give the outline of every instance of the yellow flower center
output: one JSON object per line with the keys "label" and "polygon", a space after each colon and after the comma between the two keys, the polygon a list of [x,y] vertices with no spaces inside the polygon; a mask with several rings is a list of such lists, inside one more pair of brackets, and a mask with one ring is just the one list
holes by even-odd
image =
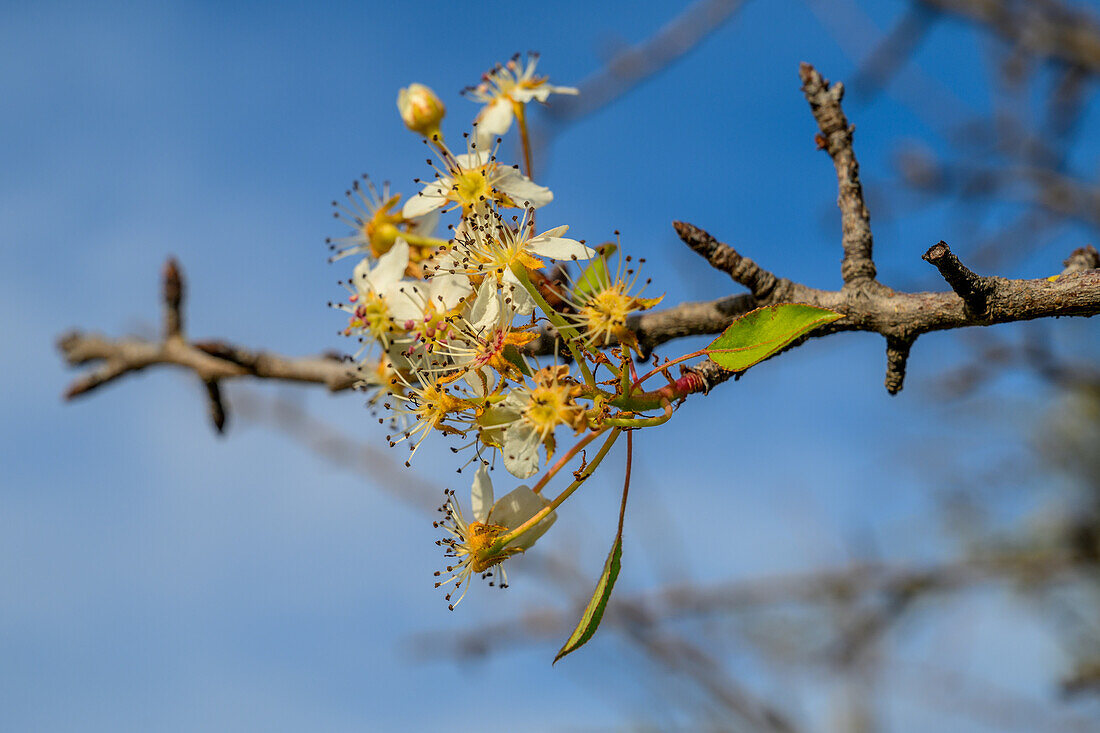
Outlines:
{"label": "yellow flower center", "polygon": [[612,336],[620,334],[625,331],[627,315],[633,310],[633,298],[624,293],[620,287],[616,285],[601,291],[586,302],[579,311],[586,330],[594,341],[602,341],[606,343]]}
{"label": "yellow flower center", "polygon": [[471,209],[480,202],[493,197],[493,193],[488,181],[491,163],[475,168],[458,172],[454,177],[454,182],[449,197],[461,204],[466,209]]}
{"label": "yellow flower center", "polygon": [[506,552],[489,555],[488,550],[499,536],[508,531],[506,527],[478,522],[469,523],[465,546],[471,557],[470,566],[473,573],[480,573],[502,562],[512,553]]}
{"label": "yellow flower center", "polygon": [[416,413],[422,422],[444,432],[451,432],[455,430],[443,424],[449,413],[463,410],[466,406],[464,402],[444,390],[440,389],[434,385],[429,385],[418,398]]}
{"label": "yellow flower center", "polygon": [[361,306],[356,315],[362,322],[364,326],[376,340],[393,330],[393,326],[386,303],[378,295],[373,295],[365,302],[361,302]]}
{"label": "yellow flower center", "polygon": [[570,389],[567,385],[555,384],[537,387],[533,390],[528,404],[524,411],[524,418],[533,425],[538,432],[544,436],[552,432],[558,424],[571,424],[575,418],[579,407],[572,402],[569,395]]}
{"label": "yellow flower center", "polygon": [[376,258],[389,251],[401,232],[396,226],[404,221],[399,212],[395,214],[392,210],[400,200],[400,194],[393,196],[377,209],[371,218],[362,224],[362,234],[369,243],[372,255]]}

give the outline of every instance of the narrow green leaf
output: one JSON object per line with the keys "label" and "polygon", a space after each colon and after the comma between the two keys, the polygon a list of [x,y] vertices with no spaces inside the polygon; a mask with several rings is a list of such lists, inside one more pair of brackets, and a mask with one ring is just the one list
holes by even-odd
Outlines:
{"label": "narrow green leaf", "polygon": [[554,658],[554,663],[583,645],[593,636],[599,625],[621,567],[621,534],[617,534],[612,548],[605,562],[601,576],[594,593],[587,606],[576,628]]}
{"label": "narrow green leaf", "polygon": [[600,254],[591,260],[576,282],[573,291],[574,299],[579,302],[583,302],[588,296],[604,289],[610,281],[607,266],[607,258],[617,251],[617,246],[611,242],[597,248]]}
{"label": "narrow green leaf", "polygon": [[733,371],[742,371],[756,364],[777,352],[799,337],[816,328],[844,317],[843,315],[828,309],[798,304],[782,304],[756,309],[738,318],[717,338],[706,349],[708,356],[722,368]]}

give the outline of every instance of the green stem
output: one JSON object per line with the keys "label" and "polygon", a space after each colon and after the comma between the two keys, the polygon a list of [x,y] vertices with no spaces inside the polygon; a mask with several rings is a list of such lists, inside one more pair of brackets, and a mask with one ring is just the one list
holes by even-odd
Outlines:
{"label": "green stem", "polygon": [[637,386],[659,373],[665,372],[669,367],[697,357],[708,354],[708,349],[701,349],[660,365],[634,381],[634,386]]}
{"label": "green stem", "polygon": [[671,417],[673,412],[671,403],[665,397],[662,404],[665,412],[665,415],[649,418],[609,418],[603,421],[602,425],[621,428],[639,428],[656,426],[666,423]]}
{"label": "green stem", "polygon": [[586,384],[591,387],[596,387],[595,379],[586,361],[575,345],[574,341],[580,338],[578,332],[558,313],[549,305],[538,289],[530,280],[525,268],[518,264],[513,264],[511,268],[512,272],[528,292],[556,329],[565,342],[570,353],[581,369]]}
{"label": "green stem", "polygon": [[602,461],[616,441],[622,430],[615,427],[594,458],[585,468],[578,479],[565,488],[555,499],[525,522],[508,533],[498,538],[486,552],[487,557],[499,553],[505,546],[535,526],[559,506],[587,480]]}
{"label": "green stem", "polygon": [[624,484],[617,530],[617,538],[621,540],[623,529],[625,511],[631,479],[632,467],[632,455],[633,451],[632,432],[627,432],[627,449]]}

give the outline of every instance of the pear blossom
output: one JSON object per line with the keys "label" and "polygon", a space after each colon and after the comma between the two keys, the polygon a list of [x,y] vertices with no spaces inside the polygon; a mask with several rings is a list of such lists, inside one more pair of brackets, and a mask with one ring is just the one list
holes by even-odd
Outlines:
{"label": "pear blossom", "polygon": [[539,336],[528,327],[517,328],[513,325],[517,314],[512,302],[500,292],[494,279],[484,278],[473,301],[469,303],[463,314],[451,322],[456,335],[442,352],[451,359],[451,364],[440,371],[449,373],[441,380],[450,382],[461,376],[478,395],[487,396],[498,381],[494,372],[504,379],[522,381],[525,369],[529,372],[519,349]]}
{"label": "pear blossom", "polygon": [[352,294],[349,298],[350,305],[341,305],[342,309],[352,314],[346,334],[358,330],[387,346],[391,332],[396,330],[391,311],[391,305],[396,297],[409,261],[409,246],[404,240],[399,238],[389,250],[373,264],[369,258],[363,258],[354,270],[350,286]]}
{"label": "pear blossom", "polygon": [[391,360],[384,354],[375,362],[361,364],[357,370],[358,384],[364,391],[369,393],[367,404],[373,407],[386,399],[401,399],[405,396],[404,387]]}
{"label": "pear blossom", "polygon": [[489,202],[509,207],[529,206],[537,209],[553,200],[551,190],[535,183],[516,168],[499,163],[492,152],[471,147],[468,153],[455,156],[448,152],[444,152],[444,170],[437,169],[434,180],[424,185],[421,191],[406,202],[401,213],[407,220],[424,216],[438,209],[449,210],[460,207],[465,215]]}
{"label": "pear blossom", "polygon": [[534,100],[544,104],[551,93],[574,95],[578,94],[577,88],[550,85],[545,77],[534,76],[539,55],[531,53],[522,63],[518,53],[504,64],[498,65],[482,76],[482,81],[477,85],[464,91],[474,100],[484,104],[476,119],[478,141],[485,142],[504,134],[509,130],[515,114],[515,107]]}
{"label": "pear blossom", "polygon": [[391,293],[404,277],[410,255],[409,246],[403,238],[398,238],[392,247],[372,264],[370,258],[363,258],[353,271],[353,282],[360,295],[376,294],[381,295]]}
{"label": "pear blossom", "polygon": [[540,258],[559,260],[588,260],[597,253],[582,242],[561,236],[568,232],[568,226],[556,227],[534,236],[533,209],[529,208],[514,228],[504,221],[500,214],[492,210],[486,210],[471,218],[464,235],[456,239],[453,248],[440,256],[437,271],[463,273],[469,276],[493,275],[512,302],[517,313],[521,315],[529,315],[533,312],[535,303],[514,272],[513,268],[540,269],[546,265]]}
{"label": "pear blossom", "polygon": [[[505,588],[504,561],[530,548],[557,519],[551,508],[568,498],[603,458],[619,430],[649,426],[669,417],[667,401],[665,418],[645,418],[640,410],[652,404],[653,392],[634,390],[660,368],[625,386],[633,375],[625,346],[638,346],[626,324],[630,313],[652,307],[660,300],[641,298],[636,267],[621,257],[618,270],[609,276],[608,251],[568,237],[567,225],[536,232],[535,210],[553,200],[553,192],[530,179],[530,149],[525,116],[528,102],[546,102],[550,94],[577,94],[575,88],[554,86],[536,74],[536,54],[495,66],[468,95],[484,104],[459,156],[444,143],[440,125],[446,109],[431,89],[416,83],[400,90],[396,104],[406,126],[423,135],[435,176],[430,180],[414,179],[421,190],[408,200],[390,192],[388,183],[378,189],[364,175],[335,203],[335,216],[351,228],[350,235],[329,240],[335,259],[352,254],[362,255],[349,280],[339,283],[350,292],[339,308],[350,316],[345,334],[357,337],[360,347],[354,358],[356,386],[370,392],[368,405],[388,428],[387,442],[407,448],[406,467],[431,434],[447,435],[453,453],[466,455],[458,472],[476,461],[468,521],[453,490],[447,490],[436,526],[447,534],[439,541],[449,564],[435,576],[452,610],[463,599],[475,573]],[[522,481],[553,460],[565,427],[579,442],[533,486],[521,485],[497,500],[488,467],[499,455],[505,471]],[[547,321],[570,352],[584,378],[572,376],[569,365],[542,366],[524,354]],[[497,148],[515,118],[521,130],[526,173],[497,159]],[[574,482],[552,503],[537,493],[580,455]],[[576,279],[546,272],[555,262],[593,260]],[[581,449],[614,426],[615,430],[591,465]],[[458,211],[447,240],[431,236],[441,214]],[[625,345],[621,360],[600,350],[614,342]],[[616,378],[597,381],[596,370],[602,366]],[[376,350],[369,359],[359,357],[368,349]]]}
{"label": "pear blossom", "polygon": [[[346,204],[333,200],[334,217],[351,227],[351,233],[343,237],[330,237],[325,241],[334,252],[330,261],[361,252],[378,258],[390,249],[399,236],[420,243],[432,234],[438,225],[439,211],[429,212],[422,216],[407,217],[395,209],[400,202],[401,194],[391,194],[388,182],[384,182],[380,192],[367,175],[362,175],[365,187],[357,179],[345,193]],[[418,249],[415,254],[422,254]]]}
{"label": "pear blossom", "polygon": [[451,320],[458,312],[459,307],[472,292],[469,280],[463,276],[446,273],[437,273],[427,281],[403,281],[390,288],[386,302],[391,316],[397,327],[405,332],[403,336],[394,339],[394,347],[390,353],[395,362],[404,366],[403,361],[415,362],[452,338]]}
{"label": "pear blossom", "polygon": [[405,463],[409,466],[413,457],[426,438],[435,430],[446,434],[464,436],[475,424],[475,413],[477,406],[471,399],[472,395],[461,385],[440,384],[430,377],[426,370],[418,369],[404,370],[399,368],[394,371],[395,385],[390,389],[396,398],[383,406],[393,413],[392,423],[396,426],[406,425],[399,433],[386,436],[391,448],[404,441],[410,441],[409,456]]}
{"label": "pear blossom", "polygon": [[[639,297],[650,282],[647,278],[641,288],[634,292],[640,276],[640,271],[632,265],[630,255],[623,257],[620,250],[619,262],[614,277],[609,273],[606,254],[589,266],[581,276],[572,286],[566,299],[573,311],[563,315],[565,319],[573,324],[583,333],[588,347],[599,348],[607,346],[614,340],[636,346],[636,335],[627,325],[628,316],[632,313],[649,309],[657,305],[664,297],[648,298]],[[645,262],[644,258],[637,261],[639,265]]]}
{"label": "pear blossom", "polygon": [[[445,597],[451,611],[462,600],[474,573],[486,578],[493,576],[491,569],[512,556],[528,549],[556,522],[556,512],[551,512],[527,531],[501,548],[493,550],[492,546],[498,538],[525,523],[549,505],[548,501],[523,484],[499,500],[494,501],[492,482],[486,465],[482,463],[475,475],[471,490],[473,521],[466,521],[453,491],[446,492],[447,498],[440,510],[444,515],[443,519],[432,523],[434,527],[442,529],[448,534],[438,543],[445,547],[445,557],[458,559],[455,563],[447,565],[444,571],[435,571],[436,578],[448,573],[446,578],[435,583],[436,588],[455,583]],[[502,566],[500,570],[500,587],[507,587],[507,577]],[[452,597],[457,591],[460,595],[451,603]]]}
{"label": "pear blossom", "polygon": [[505,468],[517,478],[527,478],[538,472],[539,462],[538,447],[544,445],[548,460],[556,448],[555,431],[559,425],[567,425],[579,433],[586,429],[588,424],[585,407],[576,401],[577,389],[569,376],[567,366],[545,367],[535,374],[535,387],[517,386],[510,390],[498,409],[500,423],[495,428],[503,428],[500,448]]}

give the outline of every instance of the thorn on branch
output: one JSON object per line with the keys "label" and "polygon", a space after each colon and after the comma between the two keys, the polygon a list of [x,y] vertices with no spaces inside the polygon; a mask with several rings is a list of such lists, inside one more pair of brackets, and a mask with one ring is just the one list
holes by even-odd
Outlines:
{"label": "thorn on branch", "polygon": [[888,336],[886,340],[887,369],[886,367],[885,386],[890,395],[896,395],[903,387],[908,357],[915,338]]}
{"label": "thorn on branch", "polygon": [[943,240],[930,248],[921,258],[936,267],[955,293],[964,301],[971,312],[980,315],[985,309],[987,297],[990,291],[987,280],[968,269],[950,250]]}
{"label": "thorn on branch", "polygon": [[778,285],[787,285],[787,281],[762,268],[752,260],[739,254],[735,249],[718,241],[707,232],[687,222],[674,221],[673,225],[682,241],[707,260],[711,266],[728,274],[734,280],[748,288],[760,305],[768,304],[770,297],[774,295]]}
{"label": "thorn on branch", "polygon": [[108,361],[100,367],[73,381],[63,395],[64,399],[68,401],[80,396],[84,395],[130,371],[136,371],[141,368],[131,370],[126,364]]}
{"label": "thorn on branch", "polygon": [[162,278],[162,293],[165,309],[165,321],[164,332],[165,340],[182,335],[183,325],[183,319],[181,307],[184,295],[184,284],[182,274],[176,259],[170,257],[164,266]]}
{"label": "thorn on branch", "polygon": [[215,429],[218,434],[223,434],[227,418],[227,414],[221,393],[220,386],[218,380],[204,380],[204,384],[206,391],[210,418]]}
{"label": "thorn on branch", "polygon": [[935,266],[954,292],[962,299],[971,313],[975,315],[982,315],[986,309],[987,298],[991,290],[988,281],[968,269],[950,250],[943,240],[931,247],[921,258]]}

